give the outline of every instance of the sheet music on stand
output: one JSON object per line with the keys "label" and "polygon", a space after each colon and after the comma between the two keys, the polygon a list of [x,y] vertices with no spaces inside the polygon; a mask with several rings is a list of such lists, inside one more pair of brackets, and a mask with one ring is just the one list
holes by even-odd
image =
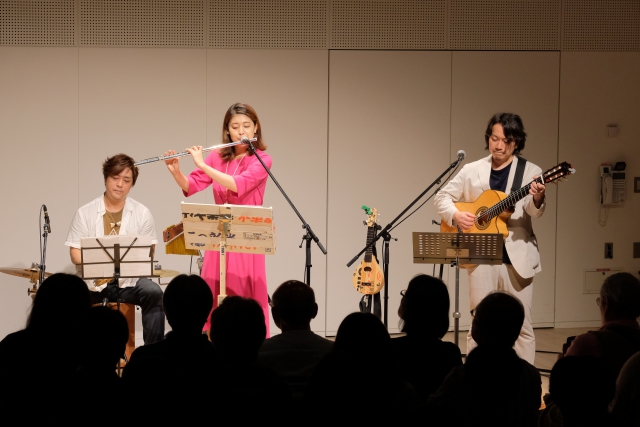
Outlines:
{"label": "sheet music on stand", "polygon": [[195,204],[183,202],[181,206],[185,240],[185,248],[200,250],[218,251],[220,255],[220,295],[213,295],[219,305],[226,296],[226,252],[235,252],[274,255],[276,247],[275,232],[271,207],[267,207],[247,205],[235,205]]}
{"label": "sheet music on stand", "polygon": [[226,251],[231,252],[236,252],[273,255],[276,249],[276,240],[272,208],[252,205],[230,205],[198,204],[182,202],[181,207],[186,249],[220,251],[220,246],[222,233],[219,227],[220,219],[229,218],[229,232],[226,236]]}
{"label": "sheet music on stand", "polygon": [[473,233],[448,233],[426,232],[413,232],[413,251],[414,263],[448,264],[457,260],[462,264],[479,264],[496,265],[502,263],[503,243],[503,234]]}
{"label": "sheet music on stand", "polygon": [[128,278],[153,277],[153,258],[151,236],[114,235],[110,236],[85,238],[81,239],[81,266],[82,278],[86,280],[107,278],[111,277]]}

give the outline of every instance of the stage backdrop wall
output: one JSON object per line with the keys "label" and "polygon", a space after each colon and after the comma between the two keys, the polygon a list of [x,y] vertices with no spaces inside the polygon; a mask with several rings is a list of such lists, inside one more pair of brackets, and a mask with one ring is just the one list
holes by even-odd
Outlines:
{"label": "stage backdrop wall", "polygon": [[[326,257],[312,244],[312,283],[322,310],[312,329],[331,335],[348,312],[356,310],[360,295],[351,286],[352,268],[345,265],[365,243],[363,204],[378,208],[383,226],[426,187],[453,160],[458,149],[466,149],[469,162],[485,155],[483,133],[489,115],[504,109],[522,114],[530,138],[523,155],[544,169],[563,159],[574,163],[579,173],[556,189],[549,187],[547,212],[534,225],[541,247],[543,272],[536,278],[533,315],[536,326],[598,324],[595,295],[583,293],[584,270],[613,267],[637,273],[640,266],[631,249],[638,237],[629,226],[638,215],[639,196],[633,192],[633,178],[638,175],[638,129],[640,52],[560,52],[362,51],[82,47],[37,47],[1,46],[0,51],[0,139],[6,157],[1,174],[3,207],[0,220],[4,227],[0,255],[0,267],[27,267],[38,258],[38,207],[46,203],[52,220],[46,270],[73,272],[64,241],[75,210],[103,192],[100,164],[109,155],[123,151],[137,159],[155,156],[170,148],[181,150],[192,144],[211,145],[219,142],[221,117],[232,102],[241,101],[254,105],[260,114],[270,152],[274,157],[273,172],[330,253]],[[269,183],[265,204],[275,208],[279,252],[268,260],[269,292],[287,278],[303,279],[304,249],[297,249],[303,233],[300,224],[273,184]],[[430,220],[438,218],[430,202],[392,233],[390,282],[389,330],[396,331],[399,292],[416,272],[431,272],[431,267],[411,263],[411,231],[436,231]],[[184,198],[161,163],[142,166],[140,180],[130,195],[152,209],[158,232],[179,220],[179,204]],[[3,274],[0,283],[0,338],[24,326],[30,302],[27,280]],[[610,210],[607,225],[598,226],[599,163],[627,160],[627,200],[622,207]],[[189,273],[189,258],[159,253],[161,267]],[[466,274],[461,275],[463,326],[467,323]],[[603,260],[603,242],[614,242],[614,260]],[[618,124],[619,137],[606,139],[606,125]],[[208,192],[192,197],[192,201],[212,202]],[[193,168],[187,157],[181,163],[186,173]],[[447,285],[452,289],[453,275],[445,268]]]}

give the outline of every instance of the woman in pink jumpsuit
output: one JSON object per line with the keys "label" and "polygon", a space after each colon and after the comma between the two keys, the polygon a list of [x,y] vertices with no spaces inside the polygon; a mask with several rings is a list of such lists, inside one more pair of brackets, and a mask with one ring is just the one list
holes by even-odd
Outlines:
{"label": "woman in pink jumpsuit", "polygon": [[[223,148],[212,152],[203,160],[202,146],[194,146],[188,149],[197,168],[187,177],[180,171],[178,157],[165,161],[170,172],[187,197],[205,189],[212,184],[215,204],[252,205],[262,206],[268,175],[261,163],[245,144]],[[269,334],[269,312],[265,263],[265,256],[261,254],[253,254],[230,252],[226,254],[227,265],[226,276],[226,296],[237,295],[256,299],[263,308],[268,338]],[[254,109],[250,105],[237,103],[231,106],[225,115],[223,125],[222,142],[227,143],[240,140],[244,137],[258,139],[253,144],[258,154],[270,169],[272,162],[271,157],[265,153],[266,147],[262,141],[260,121]],[[214,309],[217,304],[217,297],[220,292],[219,268],[220,256],[218,251],[205,251],[202,276],[211,288],[214,296]],[[209,319],[203,329],[210,329]],[[171,150],[164,155],[176,154]]]}

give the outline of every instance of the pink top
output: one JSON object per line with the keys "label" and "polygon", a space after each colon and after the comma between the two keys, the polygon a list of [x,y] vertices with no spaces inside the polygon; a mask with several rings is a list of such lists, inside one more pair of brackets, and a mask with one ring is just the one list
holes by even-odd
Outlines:
{"label": "pink top", "polygon": [[[213,183],[213,189],[214,199],[217,204],[227,203],[241,205],[262,205],[268,174],[256,156],[248,154],[238,160],[232,160],[226,163],[221,159],[217,151],[213,151],[206,157],[205,162],[208,166],[232,176],[236,184],[237,192],[232,192],[214,181],[199,168],[195,169],[188,177],[189,183],[188,192],[183,192],[187,197],[205,189]],[[273,161],[270,156],[262,151],[255,150],[270,170]]]}

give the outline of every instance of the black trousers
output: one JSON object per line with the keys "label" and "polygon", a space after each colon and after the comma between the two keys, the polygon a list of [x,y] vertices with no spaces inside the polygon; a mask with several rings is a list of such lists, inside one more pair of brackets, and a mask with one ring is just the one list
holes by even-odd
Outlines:
{"label": "black trousers", "polygon": [[154,343],[163,339],[165,327],[165,317],[162,306],[162,301],[163,293],[159,285],[147,278],[140,278],[133,287],[118,288],[115,282],[108,283],[105,289],[100,292],[91,292],[91,296],[93,304],[102,303],[104,298],[107,298],[109,302],[115,302],[119,299],[123,302],[137,305],[141,307],[142,311],[143,337],[145,345]]}

